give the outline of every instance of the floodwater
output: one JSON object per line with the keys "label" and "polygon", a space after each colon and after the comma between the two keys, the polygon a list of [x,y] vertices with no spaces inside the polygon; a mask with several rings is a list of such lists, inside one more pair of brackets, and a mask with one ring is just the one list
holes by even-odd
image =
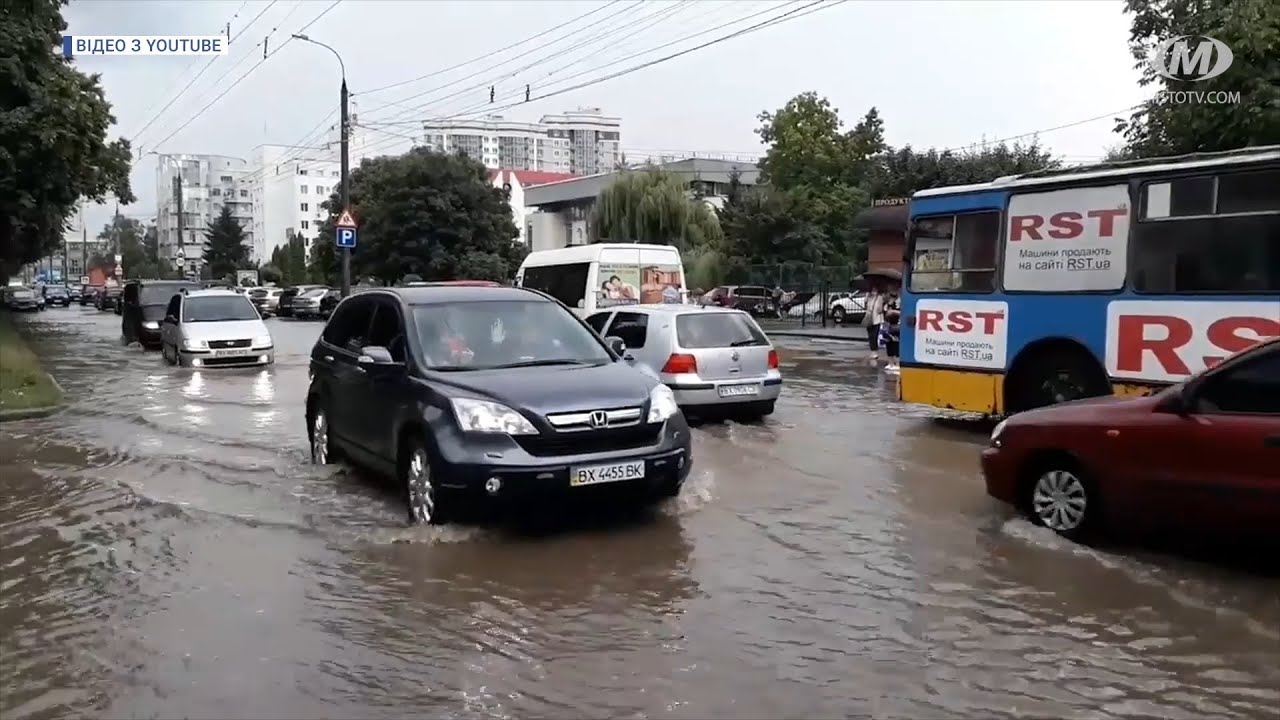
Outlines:
{"label": "floodwater", "polygon": [[1275,718],[1280,704],[1280,581],[1255,572],[1150,552],[1080,549],[1028,524],[984,496],[975,460],[986,435],[938,423],[893,402],[894,385],[847,345],[790,341],[783,354],[788,383],[776,414],[760,425],[712,424],[695,430],[695,469],[682,498],[647,514],[584,511],[533,532],[504,519],[438,529],[407,528],[394,494],[347,470],[309,466],[302,411],[307,352],[319,325],[273,319],[279,361],[272,370],[204,372],[169,368],[155,354],[119,345],[117,316],[73,307],[31,317],[36,346],[73,399],[70,409],[54,417],[0,427],[0,717],[225,718],[581,717],[1184,718]]}

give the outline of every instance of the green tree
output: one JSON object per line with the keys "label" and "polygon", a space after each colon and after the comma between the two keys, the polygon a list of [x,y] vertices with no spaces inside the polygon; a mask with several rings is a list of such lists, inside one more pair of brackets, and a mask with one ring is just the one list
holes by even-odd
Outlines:
{"label": "green tree", "polygon": [[999,144],[971,151],[958,152],[932,149],[918,151],[909,146],[887,150],[876,157],[875,166],[868,180],[868,193],[872,198],[907,197],[919,190],[946,186],[988,182],[999,177],[1058,167],[1060,164],[1049,151],[1034,141],[1028,144]]}
{"label": "green tree", "polygon": [[[463,156],[434,153],[420,148],[401,156],[367,159],[350,174],[351,211],[359,223],[359,245],[351,257],[352,278],[370,276],[390,285],[411,272],[428,280],[474,279],[510,282],[524,256],[525,247],[515,242],[518,232],[503,192],[487,183],[484,166]],[[339,199],[333,195],[324,205],[330,212],[312,245],[311,266],[315,278],[336,284],[341,264],[332,244]]]}
{"label": "green tree", "polygon": [[206,237],[202,267],[202,276],[207,269],[208,279],[221,279],[234,274],[236,270],[248,267],[249,248],[245,243],[245,233],[239,223],[233,216],[229,206],[224,205],[219,215],[209,223],[205,231]]}
{"label": "green tree", "polygon": [[105,225],[96,237],[108,246],[110,255],[100,258],[108,274],[114,271],[114,254],[118,254],[122,257],[120,263],[126,278],[152,278],[159,277],[161,273],[159,263],[150,257],[146,243],[147,231],[139,220],[116,214],[110,223]]}
{"label": "green tree", "polygon": [[[810,91],[797,96],[776,112],[761,112],[758,134],[769,147],[760,164],[760,179],[769,189],[748,192],[731,223],[738,223],[734,231],[725,230],[733,245],[735,233],[738,248],[751,247],[751,257],[773,257],[776,253],[756,243],[766,232],[743,235],[745,228],[779,222],[779,213],[786,213],[787,231],[792,237],[785,260],[840,265],[865,257],[866,234],[856,228],[853,219],[870,202],[865,186],[875,172],[877,155],[886,149],[883,137],[883,122],[874,107],[850,130],[845,131],[838,113],[827,100]],[[739,263],[743,260],[731,253],[730,263]]]}
{"label": "green tree", "polygon": [[670,245],[685,249],[719,244],[723,236],[714,213],[701,201],[691,196],[686,183],[676,175],[652,168],[624,173],[599,193],[593,212],[593,234],[595,241],[635,242]]}
{"label": "green tree", "polygon": [[265,284],[270,283],[276,283],[278,284],[286,282],[280,269],[276,266],[272,264],[264,265],[259,268],[259,275],[261,282]]}
{"label": "green tree", "polygon": [[4,30],[0,37],[0,276],[5,276],[22,263],[34,261],[59,247],[67,219],[81,197],[101,202],[110,193],[126,204],[134,200],[129,184],[131,150],[126,140],[106,141],[107,130],[114,121],[97,76],[76,71],[71,60],[56,52],[65,26],[59,0],[29,0],[19,3],[6,3],[0,13]]}
{"label": "green tree", "polygon": [[[1168,92],[1191,91],[1239,93],[1239,104],[1199,102],[1160,102],[1157,97],[1143,103],[1129,119],[1117,121],[1116,130],[1125,137],[1127,157],[1151,157],[1280,143],[1280,8],[1275,0],[1126,0],[1126,11],[1131,15],[1130,50],[1141,73],[1140,85],[1154,90]],[[1217,77],[1169,79],[1157,73],[1150,60],[1166,41],[1181,36],[1216,39],[1231,49],[1234,59],[1228,70]]]}

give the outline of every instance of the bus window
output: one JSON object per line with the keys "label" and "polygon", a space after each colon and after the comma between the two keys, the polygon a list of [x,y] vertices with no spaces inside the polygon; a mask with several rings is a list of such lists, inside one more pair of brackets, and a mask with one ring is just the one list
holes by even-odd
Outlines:
{"label": "bus window", "polygon": [[[1145,185],[1143,197],[1144,221],[1137,224],[1132,236],[1133,289],[1143,293],[1280,293],[1280,191],[1280,171],[1224,173],[1216,178],[1189,178]],[[1203,189],[1205,182],[1213,191],[1207,202],[1200,200],[1190,212],[1185,199],[1179,204],[1179,186],[1193,181]],[[1204,212],[1204,207],[1217,208],[1217,212]],[[1183,199],[1189,197],[1187,190],[1181,190]]]}
{"label": "bus window", "polygon": [[583,263],[529,267],[525,268],[521,286],[545,292],[571,308],[578,308],[585,299],[587,279],[591,263]]}
{"label": "bus window", "polygon": [[1000,227],[1000,212],[984,212],[952,216],[922,218],[916,221],[912,239],[910,289],[915,292],[944,291],[987,292],[994,290],[994,283],[997,249]]}

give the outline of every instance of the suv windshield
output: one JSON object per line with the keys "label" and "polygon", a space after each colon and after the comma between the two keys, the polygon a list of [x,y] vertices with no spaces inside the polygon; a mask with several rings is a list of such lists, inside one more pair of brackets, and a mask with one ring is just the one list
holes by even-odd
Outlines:
{"label": "suv windshield", "polygon": [[249,301],[242,296],[236,295],[212,297],[193,297],[187,299],[182,308],[184,323],[253,320],[259,319],[258,313]]}
{"label": "suv windshield", "polygon": [[756,345],[766,345],[768,341],[763,333],[749,316],[739,313],[708,312],[706,313],[692,313],[679,315],[676,320],[676,332],[679,345],[684,348],[691,349],[733,347]]}
{"label": "suv windshield", "polygon": [[544,301],[478,301],[461,303],[416,306],[413,312],[414,326],[422,345],[426,366],[440,370],[471,370],[544,365],[596,365],[610,363],[613,359],[592,332],[558,304]]}
{"label": "suv windshield", "polygon": [[46,296],[59,296],[67,294],[67,289],[60,287],[47,287],[44,292]]}

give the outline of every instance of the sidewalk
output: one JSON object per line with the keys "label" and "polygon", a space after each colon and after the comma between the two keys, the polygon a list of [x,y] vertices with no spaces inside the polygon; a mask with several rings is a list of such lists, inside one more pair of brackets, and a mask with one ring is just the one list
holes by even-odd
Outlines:
{"label": "sidewalk", "polygon": [[818,322],[807,323],[802,326],[799,321],[780,321],[765,319],[757,319],[758,324],[769,336],[809,338],[861,343],[865,344],[868,338],[867,329],[860,326],[852,326],[836,325],[830,322],[825,328]]}

